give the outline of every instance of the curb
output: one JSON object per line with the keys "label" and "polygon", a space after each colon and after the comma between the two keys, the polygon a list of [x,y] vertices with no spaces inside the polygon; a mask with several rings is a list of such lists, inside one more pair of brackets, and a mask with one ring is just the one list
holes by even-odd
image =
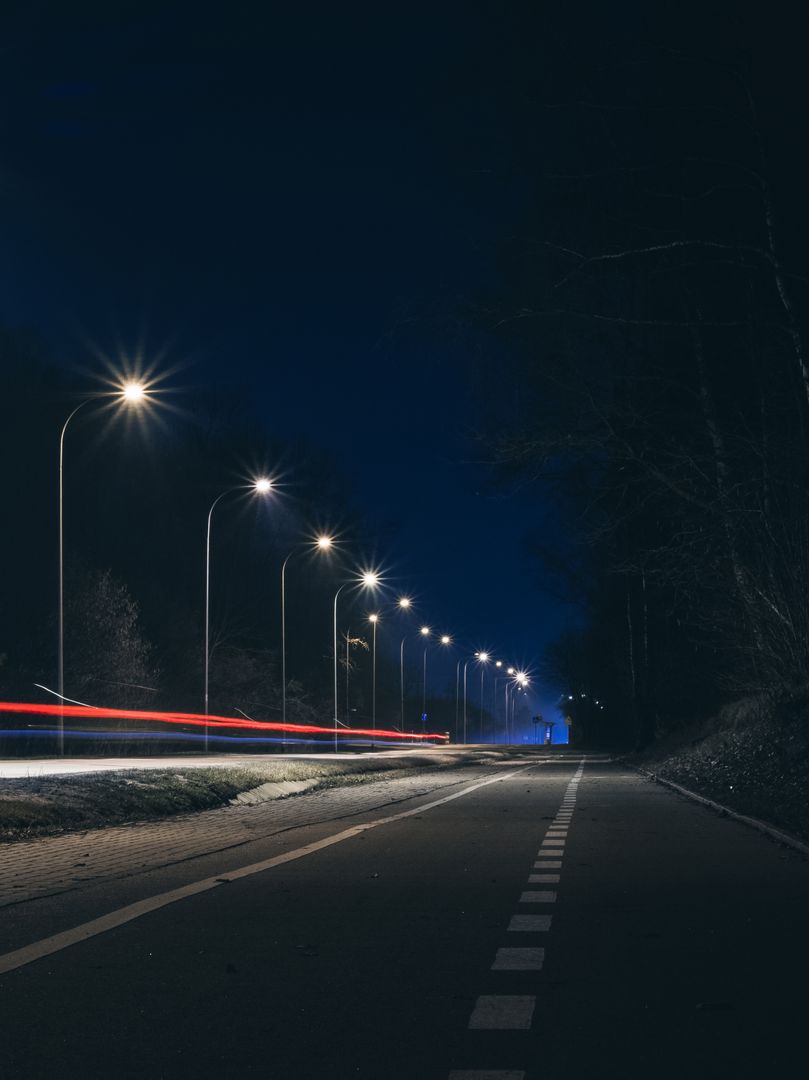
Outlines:
{"label": "curb", "polygon": [[310,779],[295,781],[269,781],[259,786],[240,793],[229,800],[229,805],[257,805],[270,800],[281,799],[309,790],[319,784],[323,778],[318,776]]}
{"label": "curb", "polygon": [[809,859],[809,844],[779,830],[765,822],[739,813],[708,798],[692,791],[674,782],[663,778],[656,774],[633,766],[635,771],[659,784],[663,785],[721,814],[729,817],[761,832],[778,842],[796,850]]}

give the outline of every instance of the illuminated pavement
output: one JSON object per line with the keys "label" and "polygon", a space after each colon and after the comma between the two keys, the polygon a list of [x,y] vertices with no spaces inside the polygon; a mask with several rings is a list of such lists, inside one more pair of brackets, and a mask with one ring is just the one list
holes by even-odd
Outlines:
{"label": "illuminated pavement", "polygon": [[278,1077],[384,1080],[574,1080],[597,1077],[727,1078],[795,1075],[792,1063],[803,1049],[804,973],[809,963],[809,861],[758,834],[609,763],[566,761],[534,766],[480,766],[309,795],[266,806],[203,813],[171,837],[171,822],[5,846],[2,864],[23,869],[25,896],[35,895],[37,882],[57,892],[16,902],[4,888],[2,968],[0,997],[7,1037],[2,1065],[8,1077]]}

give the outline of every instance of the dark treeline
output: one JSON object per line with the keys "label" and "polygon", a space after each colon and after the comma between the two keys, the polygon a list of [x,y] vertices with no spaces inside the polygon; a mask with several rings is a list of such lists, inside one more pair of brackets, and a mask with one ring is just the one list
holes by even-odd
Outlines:
{"label": "dark treeline", "polygon": [[[379,544],[347,485],[319,449],[274,438],[261,402],[220,388],[166,387],[147,408],[127,409],[102,396],[80,410],[68,426],[65,443],[65,695],[101,706],[202,711],[205,543],[207,511],[221,491],[246,485],[217,504],[212,526],[210,710],[232,716],[237,708],[260,720],[280,717],[280,567],[284,556],[298,549],[287,570],[288,720],[301,723],[332,722],[331,603],[336,586],[377,557]],[[60,429],[74,406],[104,389],[97,378],[53,365],[35,335],[7,330],[0,333],[0,366],[3,376],[0,423],[0,481],[4,495],[2,598],[0,602],[0,694],[6,700],[54,700],[34,687],[37,682],[56,690],[58,453]],[[367,612],[388,601],[348,589],[341,599],[341,635],[349,624],[359,645],[351,652],[350,703],[346,711],[344,649],[339,648],[341,712],[354,727],[369,724],[371,672]],[[400,719],[398,667],[383,642],[377,658],[377,719],[384,727]],[[414,672],[407,671],[407,727],[419,730],[421,695]],[[431,700],[430,719],[448,730],[454,725],[454,695]],[[306,549],[307,540],[323,530],[340,537],[339,549],[326,557]],[[249,492],[249,478],[267,474],[277,480],[277,494],[263,498]]]}
{"label": "dark treeline", "polygon": [[508,415],[492,414],[488,441],[503,479],[555,489],[567,533],[560,541],[536,540],[536,552],[583,614],[582,629],[566,633],[547,653],[546,673],[564,693],[580,734],[594,742],[611,737],[643,745],[660,733],[712,713],[726,701],[749,695],[796,695],[809,684],[809,343],[803,330],[809,280],[802,267],[807,231],[802,97],[788,93],[797,74],[777,74],[774,59],[711,47],[708,32],[699,48],[608,42],[590,55],[563,49],[535,76],[524,74],[535,122],[517,136],[535,196],[531,213],[503,253],[503,291],[487,311],[488,326],[515,389]]}

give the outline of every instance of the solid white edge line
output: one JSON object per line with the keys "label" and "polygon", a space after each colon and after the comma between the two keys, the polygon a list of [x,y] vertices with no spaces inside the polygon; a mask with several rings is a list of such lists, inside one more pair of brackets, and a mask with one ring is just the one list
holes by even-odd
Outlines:
{"label": "solid white edge line", "polygon": [[795,837],[779,830],[765,822],[739,813],[727,807],[671,781],[654,774],[632,766],[640,774],[664,786],[668,787],[693,800],[721,814],[727,816],[761,832],[780,843],[790,847],[809,857],[809,845]]}
{"label": "solid white edge line", "polygon": [[20,968],[44,957],[123,925],[142,916],[179,901],[232,882],[298,859],[358,835],[368,830],[416,815],[464,796],[491,784],[509,779],[533,765],[527,765],[508,773],[499,774],[462,790],[412,809],[354,826],[341,832],[291,851],[171,890],[122,907],[97,918],[0,956],[0,974]]}

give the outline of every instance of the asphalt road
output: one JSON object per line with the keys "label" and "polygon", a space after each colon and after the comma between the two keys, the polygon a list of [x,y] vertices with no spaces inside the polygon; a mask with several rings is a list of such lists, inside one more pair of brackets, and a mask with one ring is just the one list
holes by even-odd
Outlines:
{"label": "asphalt road", "polygon": [[[512,764],[454,770],[426,779],[421,794],[404,780],[386,784],[388,805],[350,809],[345,791],[330,792],[332,817],[210,854],[80,884],[66,891],[0,908],[4,944],[0,958],[1,1076],[11,1078],[361,1077],[376,1080],[557,1080],[588,1077],[755,1077],[805,1074],[806,973],[809,968],[809,863],[801,855],[617,766],[573,759],[535,764],[528,753]],[[71,940],[38,946],[44,938],[78,927]],[[92,920],[112,915],[104,931]]]}

